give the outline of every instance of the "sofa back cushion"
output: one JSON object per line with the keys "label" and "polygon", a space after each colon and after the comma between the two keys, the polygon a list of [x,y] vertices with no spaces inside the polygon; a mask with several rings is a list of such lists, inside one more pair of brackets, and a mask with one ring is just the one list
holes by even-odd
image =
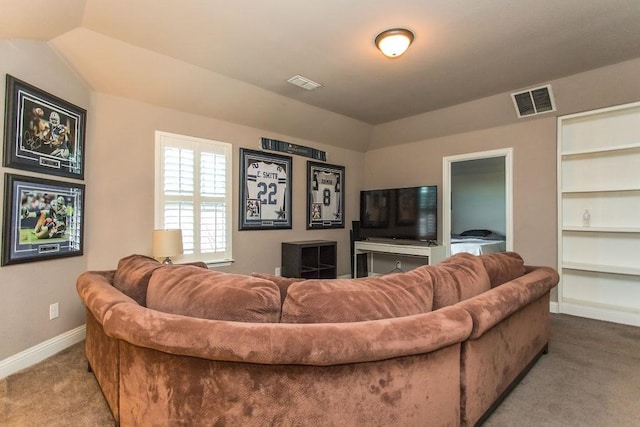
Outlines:
{"label": "sofa back cushion", "polygon": [[359,279],[318,279],[301,281],[290,285],[282,308],[281,323],[333,323],[363,321],[406,316],[428,312],[432,309],[433,290],[431,279],[428,275],[411,272]]}
{"label": "sofa back cushion", "polygon": [[217,271],[207,270],[193,266],[166,266],[153,272],[150,279],[147,294],[147,308],[168,313],[213,320],[224,320],[261,323],[278,322],[280,317],[280,293],[278,288],[273,282],[255,277],[225,273]]}
{"label": "sofa back cushion", "polygon": [[490,289],[490,279],[488,274],[480,257],[466,253],[460,253],[448,258],[436,265],[423,267],[431,274],[433,283],[434,291],[433,310],[452,305],[480,294]]}
{"label": "sofa back cushion", "polygon": [[502,252],[483,255],[479,257],[482,261],[489,276],[492,288],[522,276],[525,274],[524,261],[520,255],[514,252]]}
{"label": "sofa back cushion", "polygon": [[146,306],[146,299],[148,283],[152,273],[163,265],[153,258],[147,256],[134,254],[120,259],[113,279],[113,286],[142,306]]}
{"label": "sofa back cushion", "polygon": [[251,273],[253,277],[257,277],[269,280],[276,284],[280,290],[281,304],[283,303],[287,295],[288,289],[291,284],[305,280],[300,278],[291,278],[279,276],[272,275],[267,273],[255,273]]}

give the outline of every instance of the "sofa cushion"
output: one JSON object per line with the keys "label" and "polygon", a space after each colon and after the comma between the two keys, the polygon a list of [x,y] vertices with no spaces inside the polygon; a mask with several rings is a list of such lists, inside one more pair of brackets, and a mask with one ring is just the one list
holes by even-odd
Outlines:
{"label": "sofa cushion", "polygon": [[167,266],[152,273],[147,292],[147,308],[168,313],[213,320],[228,320],[259,323],[278,322],[280,317],[280,293],[278,288],[273,282],[260,278],[208,270],[193,266],[176,265]]}
{"label": "sofa cushion", "polygon": [[282,308],[281,323],[333,323],[363,321],[406,316],[432,311],[433,290],[430,276],[411,272],[359,279],[324,279],[307,280],[291,284]]}
{"label": "sofa cushion", "polygon": [[149,280],[153,271],[163,266],[163,265],[153,258],[147,256],[134,254],[120,259],[113,280],[113,286],[142,306],[146,306],[146,297]]}
{"label": "sofa cushion", "polygon": [[283,303],[286,297],[288,288],[291,284],[302,281],[305,279],[297,278],[291,278],[279,276],[272,275],[267,273],[257,273],[253,272],[251,276],[262,278],[271,281],[277,285],[280,291],[281,303]]}
{"label": "sofa cushion", "polygon": [[466,253],[458,253],[434,266],[427,266],[423,267],[431,274],[432,278],[434,291],[433,308],[435,310],[447,306],[452,305],[480,294],[490,289],[490,280],[482,260],[477,256]]}
{"label": "sofa cushion", "polygon": [[478,256],[482,261],[489,276],[492,288],[522,276],[525,274],[524,260],[522,259],[520,255],[514,252],[500,252]]}

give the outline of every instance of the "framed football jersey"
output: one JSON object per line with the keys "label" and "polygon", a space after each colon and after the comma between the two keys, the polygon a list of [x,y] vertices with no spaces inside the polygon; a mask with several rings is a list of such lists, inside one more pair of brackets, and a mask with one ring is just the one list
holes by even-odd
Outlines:
{"label": "framed football jersey", "polygon": [[308,161],[307,164],[307,199],[308,203],[307,218],[307,229],[344,228],[344,197],[345,167]]}
{"label": "framed football jersey", "polygon": [[240,213],[239,230],[272,229],[292,229],[291,208],[291,187],[292,157],[245,149],[241,148],[240,153],[241,194],[239,211]]}

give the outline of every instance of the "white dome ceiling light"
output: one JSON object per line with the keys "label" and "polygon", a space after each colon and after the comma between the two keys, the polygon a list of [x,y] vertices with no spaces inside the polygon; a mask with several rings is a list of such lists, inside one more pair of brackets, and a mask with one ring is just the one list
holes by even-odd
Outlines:
{"label": "white dome ceiling light", "polygon": [[401,56],[408,48],[414,39],[414,35],[410,30],[402,28],[396,28],[392,29],[389,29],[382,32],[375,38],[375,44],[380,51],[387,57],[394,58]]}

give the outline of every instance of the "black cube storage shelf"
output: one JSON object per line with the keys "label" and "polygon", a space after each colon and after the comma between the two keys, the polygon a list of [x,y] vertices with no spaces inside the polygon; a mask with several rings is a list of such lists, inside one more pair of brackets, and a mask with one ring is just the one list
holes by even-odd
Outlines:
{"label": "black cube storage shelf", "polygon": [[282,242],[281,276],[285,277],[311,279],[329,279],[337,277],[337,242],[333,241],[319,240],[306,241]]}

